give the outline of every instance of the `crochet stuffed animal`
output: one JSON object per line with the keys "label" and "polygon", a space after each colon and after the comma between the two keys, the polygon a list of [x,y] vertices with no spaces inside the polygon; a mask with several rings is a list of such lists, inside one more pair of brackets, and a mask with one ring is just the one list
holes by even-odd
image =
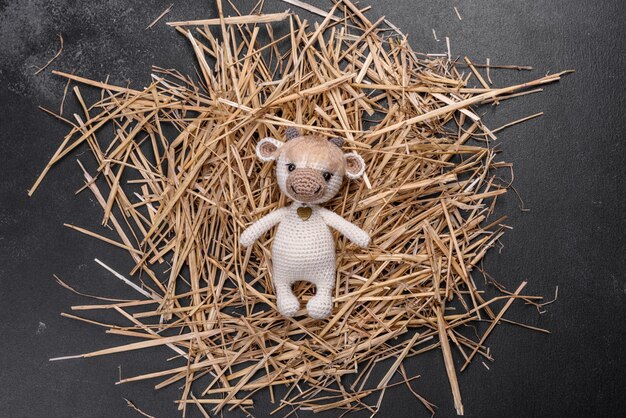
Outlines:
{"label": "crochet stuffed animal", "polygon": [[276,172],[277,182],[282,192],[293,201],[292,205],[277,209],[255,222],[241,234],[240,243],[247,248],[274,226],[279,224],[272,247],[273,279],[276,296],[276,305],[279,312],[286,317],[292,317],[300,309],[300,303],[292,291],[292,284],[297,281],[308,281],[316,286],[316,293],[307,304],[308,315],[317,319],[325,318],[332,313],[332,294],[336,278],[336,260],[334,240],[330,228],[335,229],[359,246],[365,248],[370,244],[370,237],[366,232],[334,213],[319,206],[334,197],[342,186],[344,175],[355,180],[363,175],[366,166],[362,157],[353,152],[343,153],[340,148],[343,144],[342,138],[327,139],[312,135],[301,135],[296,128],[288,128],[286,134],[287,142],[282,142],[273,138],[264,138],[257,144],[256,153],[259,159],[264,162],[276,161]]}

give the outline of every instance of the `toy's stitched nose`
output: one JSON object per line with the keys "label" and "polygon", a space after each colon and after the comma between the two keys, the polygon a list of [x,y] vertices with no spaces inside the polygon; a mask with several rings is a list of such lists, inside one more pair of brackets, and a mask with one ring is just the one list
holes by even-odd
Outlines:
{"label": "toy's stitched nose", "polygon": [[320,173],[316,170],[308,168],[302,168],[292,171],[287,179],[286,186],[296,199],[305,202],[310,202],[320,198],[320,197],[324,195],[326,188],[326,182]]}

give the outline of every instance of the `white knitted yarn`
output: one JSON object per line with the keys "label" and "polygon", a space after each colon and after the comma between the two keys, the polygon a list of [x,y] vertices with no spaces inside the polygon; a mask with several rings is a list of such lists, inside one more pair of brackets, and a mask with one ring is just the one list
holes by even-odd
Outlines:
{"label": "white knitted yarn", "polygon": [[335,283],[336,269],[335,244],[329,226],[337,230],[358,246],[367,247],[370,241],[369,235],[363,230],[332,212],[316,205],[311,205],[312,212],[309,219],[303,221],[297,213],[297,207],[306,206],[295,201],[292,205],[274,211],[264,217],[245,230],[240,239],[241,244],[247,247],[276,224],[279,224],[272,247],[273,277],[277,301],[277,308],[282,315],[291,317],[300,309],[300,303],[291,290],[295,281],[307,281],[316,285],[316,295],[307,302],[307,311],[312,318],[326,318],[332,311],[332,293]]}
{"label": "white knitted yarn", "polygon": [[[276,303],[278,311],[284,316],[291,317],[299,310],[300,304],[292,290],[293,283],[297,281],[306,281],[316,285],[316,295],[307,302],[307,311],[311,317],[319,319],[329,316],[332,311],[332,292],[335,284],[336,270],[335,243],[329,226],[338,231],[351,241],[362,247],[367,247],[371,239],[366,232],[334,213],[317,205],[331,199],[341,187],[344,174],[351,178],[356,178],[364,173],[364,160],[356,153],[343,154],[346,159],[356,160],[359,171],[353,172],[334,171],[332,177],[327,181],[326,192],[316,201],[306,204],[297,201],[285,185],[289,174],[286,166],[293,164],[300,168],[308,168],[326,172],[330,171],[325,162],[314,159],[303,150],[296,160],[288,160],[282,154],[278,153],[276,169],[277,182],[282,191],[295,202],[289,206],[275,210],[254,223],[244,231],[240,237],[240,243],[246,247],[251,245],[272,227],[279,224],[272,246],[272,259],[273,267],[272,276],[276,294]],[[257,146],[257,154],[262,161],[270,161],[274,159],[273,155],[264,155],[260,148],[264,143],[273,145],[279,149],[284,143],[272,138],[265,138]],[[298,207],[311,207],[311,216],[304,221],[297,213]]]}

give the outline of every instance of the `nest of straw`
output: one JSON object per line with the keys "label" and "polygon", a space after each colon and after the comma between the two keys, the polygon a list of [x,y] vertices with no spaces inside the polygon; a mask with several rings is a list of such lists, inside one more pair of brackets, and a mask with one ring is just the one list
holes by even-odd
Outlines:
{"label": "nest of straw", "polygon": [[[71,357],[91,357],[157,346],[173,351],[178,363],[119,382],[158,379],[157,388],[173,384],[181,385],[180,410],[193,405],[203,412],[239,408],[251,411],[254,392],[285,388],[275,410],[288,414],[296,410],[365,409],[376,412],[387,387],[411,381],[401,364],[405,359],[436,348],[441,350],[457,413],[464,413],[452,352],[457,351],[466,366],[478,355],[491,360],[483,342],[516,298],[537,304],[537,298],[520,295],[525,284],[487,300],[471,274],[503,232],[502,219],[488,219],[497,197],[507,191],[493,173],[500,166],[489,143],[494,136],[471,107],[534,92],[534,87],[559,80],[562,73],[503,88],[493,88],[469,60],[461,64],[445,58],[415,53],[400,30],[382,18],[372,21],[349,0],[338,0],[329,12],[291,1],[321,16],[318,22],[308,22],[293,13],[264,14],[257,8],[244,15],[235,9],[225,12],[218,0],[219,19],[169,23],[191,42],[198,64],[197,81],[170,70],[153,68],[153,83],[141,90],[111,85],[57,72],[78,85],[72,89],[85,114],[75,118],[70,131],[29,193],[33,193],[51,166],[85,142],[97,163],[97,172],[84,171],[85,189],[93,194],[104,210],[103,220],[118,236],[68,226],[128,251],[136,267],[123,275],[100,263],[138,292],[135,300],[75,306],[73,310],[109,309],[121,314],[120,324],[99,324],[81,315],[64,315],[106,327],[108,332],[136,338],[136,342]],[[371,233],[371,247],[365,251],[338,237],[337,280],[332,317],[316,321],[303,314],[290,320],[277,314],[271,279],[270,234],[245,251],[237,240],[246,225],[285,203],[270,168],[256,161],[254,148],[259,137],[281,137],[288,126],[297,126],[302,132],[346,138],[346,147],[363,155],[367,165],[364,181],[350,183],[327,207]],[[461,332],[466,325],[483,321],[490,325],[476,341]],[[86,104],[79,89],[80,84],[101,89],[100,100]],[[380,380],[372,381],[372,369],[388,358],[392,364]],[[297,284],[295,292],[305,303],[313,293],[310,284]],[[288,25],[287,35],[275,36],[275,25]],[[493,303],[505,300],[503,307],[495,312]],[[416,394],[429,410],[432,405]]]}

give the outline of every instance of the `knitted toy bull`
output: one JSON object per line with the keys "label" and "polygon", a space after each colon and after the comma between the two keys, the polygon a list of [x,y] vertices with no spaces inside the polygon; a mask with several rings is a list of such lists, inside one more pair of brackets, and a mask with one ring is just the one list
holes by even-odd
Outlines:
{"label": "knitted toy bull", "polygon": [[334,197],[342,186],[344,175],[351,179],[356,179],[363,175],[365,167],[363,158],[354,152],[343,153],[340,148],[343,144],[342,138],[327,139],[312,135],[301,135],[296,128],[288,128],[286,133],[287,141],[283,143],[273,138],[264,138],[257,144],[256,151],[258,157],[262,162],[276,161],[276,172],[277,182],[282,192],[293,201],[292,205],[274,210],[247,228],[240,237],[240,243],[247,248],[274,226],[279,224],[272,247],[273,281],[275,289],[277,310],[284,316],[291,317],[300,309],[300,303],[292,291],[292,284],[297,281],[308,281],[316,286],[316,293],[307,304],[308,313],[311,317],[319,319],[329,316],[332,310],[332,294],[336,278],[336,257],[334,240],[329,227],[334,228],[358,246],[365,248],[370,244],[370,237],[366,232],[334,213],[319,206]]}

